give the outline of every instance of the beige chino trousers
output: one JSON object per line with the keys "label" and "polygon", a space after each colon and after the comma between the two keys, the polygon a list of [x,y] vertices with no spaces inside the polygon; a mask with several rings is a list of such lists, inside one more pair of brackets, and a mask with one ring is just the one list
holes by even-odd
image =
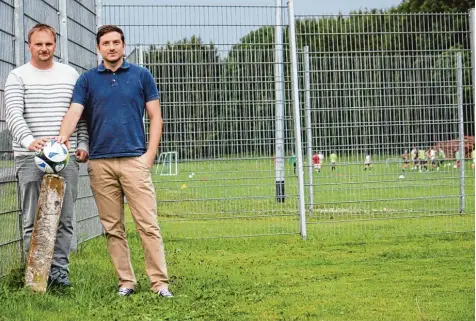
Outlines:
{"label": "beige chino trousers", "polygon": [[119,287],[135,288],[137,281],[131,264],[130,253],[126,236],[124,221],[124,195],[126,196],[137,231],[140,236],[144,252],[146,272],[149,278],[151,289],[155,292],[161,289],[168,288],[168,279],[163,242],[157,220],[157,209],[155,189],[153,184],[150,169],[141,155],[140,157],[127,157],[89,160],[88,169],[91,187],[99,212],[99,216],[106,233],[108,251],[119,279]]}

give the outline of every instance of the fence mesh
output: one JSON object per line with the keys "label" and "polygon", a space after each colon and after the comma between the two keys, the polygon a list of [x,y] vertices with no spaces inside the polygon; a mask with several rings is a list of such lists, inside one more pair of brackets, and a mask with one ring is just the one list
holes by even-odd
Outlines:
{"label": "fence mesh", "polygon": [[[173,237],[209,237],[299,233],[296,180],[291,166],[285,167],[285,202],[276,202],[275,161],[275,113],[276,105],[274,72],[275,68],[274,31],[276,7],[268,6],[121,6],[107,5],[103,11],[105,22],[118,24],[125,32],[131,53],[130,59],[148,68],[156,79],[161,93],[161,103],[165,125],[159,152],[178,152],[178,176],[155,176],[160,219],[163,230],[173,229]],[[285,115],[284,145],[288,155],[293,145],[293,123],[289,93],[284,101]],[[281,8],[283,15],[281,29],[286,23],[285,8]],[[284,81],[286,88],[290,87],[289,73]],[[287,46],[281,49],[287,53]]]}
{"label": "fence mesh", "polygon": [[[301,54],[300,75],[303,101],[307,101],[311,125],[306,128],[312,138],[306,141],[306,150],[325,156],[320,173],[309,163],[306,168],[308,189],[308,208],[312,209],[309,222],[320,235],[368,231],[399,233],[474,230],[474,173],[471,153],[474,149],[474,120],[471,79],[471,62],[469,20],[468,14],[365,14],[357,13],[346,16],[297,16],[297,42],[307,47],[307,52]],[[461,167],[455,156],[463,136],[466,162]],[[332,152],[337,155],[336,169],[332,170],[329,157]],[[457,53],[461,54],[462,68],[458,71]],[[460,129],[460,111],[464,117],[463,133]],[[366,166],[366,157],[370,157],[371,165]],[[458,88],[462,88],[462,95],[458,96]],[[416,150],[416,161],[411,153]],[[458,72],[462,77],[458,83]]]}
{"label": "fence mesh", "polygon": [[[299,233],[298,182],[295,171],[295,124],[299,124],[303,139],[306,211],[310,236],[351,238],[369,233],[385,236],[430,233],[474,231],[474,106],[472,91],[469,14],[415,14],[355,13],[348,15],[304,16],[289,17],[285,7],[255,6],[103,5],[101,24],[117,24],[125,31],[128,59],[148,68],[157,81],[165,124],[159,154],[164,153],[153,170],[161,227],[168,238],[190,238],[225,237]],[[23,17],[23,27],[26,31],[36,22],[49,22],[60,29],[57,60],[65,59],[81,73],[96,64],[95,44],[96,16],[94,0],[58,2],[31,0],[16,8],[11,0],[0,0],[0,264],[0,276],[18,263],[21,256],[19,207],[11,146],[11,136],[6,128],[3,92],[6,76],[20,62],[29,58],[23,32],[19,57],[15,57],[15,10]],[[77,210],[77,238],[80,243],[102,233],[96,207],[92,198],[85,166],[82,165]],[[298,73],[301,112],[298,123],[292,112],[291,82],[293,71]],[[289,41],[295,41],[298,49],[298,65],[291,65]],[[287,25],[296,18],[296,39],[290,39]],[[313,155],[323,155],[319,173],[313,163]],[[67,28],[62,28],[58,18],[64,15],[60,8],[66,8]],[[462,146],[464,161],[458,162],[456,151]],[[336,168],[332,170],[330,153],[336,153]],[[414,147],[421,159],[415,163],[411,155]],[[442,149],[444,157],[432,159]],[[282,37],[275,39],[276,31],[282,31]],[[408,151],[408,164],[402,157]],[[68,34],[66,43],[60,33]]]}
{"label": "fence mesh", "polygon": [[[311,140],[304,139],[304,153],[310,148],[311,154],[303,169],[313,177],[306,176],[307,213],[314,235],[357,234],[378,230],[392,234],[444,232],[473,230],[474,217],[474,172],[471,168],[470,154],[474,147],[474,122],[471,87],[468,14],[392,14],[357,13],[345,16],[296,16],[296,42],[298,47],[301,123],[306,124],[305,101],[309,99],[310,125],[302,128],[303,138],[310,130]],[[271,234],[278,232],[297,233],[297,181],[293,170],[294,130],[290,94],[292,66],[289,62],[289,39],[286,14],[282,15],[284,63],[284,148],[286,156],[286,204],[278,204],[275,198],[275,156],[277,147],[275,41],[276,7],[196,6],[111,6],[105,6],[105,22],[118,24],[125,30],[131,49],[130,59],[148,68],[156,78],[162,94],[161,100],[165,122],[163,140],[160,151],[178,151],[179,175],[171,177],[156,176],[162,225],[185,223],[179,228],[184,236],[196,237]],[[460,108],[463,112],[466,163],[461,169],[454,155],[460,144]],[[403,153],[411,154],[415,147],[425,160],[404,164]],[[311,157],[321,152],[324,157],[320,174],[314,170]],[[458,83],[457,52],[462,56],[462,82]],[[329,159],[331,152],[338,158],[336,170],[332,171]],[[288,229],[273,229],[282,224],[283,214],[290,223]],[[440,149],[445,153],[444,160],[431,161],[432,155],[440,154]],[[366,153],[372,158],[370,168],[364,171]],[[309,72],[303,70],[307,56]],[[457,95],[459,86],[463,89],[461,97]],[[310,88],[304,90],[307,78]]]}
{"label": "fence mesh", "polygon": [[14,173],[13,160],[11,137],[6,125],[6,121],[4,92],[4,83],[10,71],[15,68],[15,51],[13,46],[15,37],[14,28],[14,11],[13,2],[0,0],[0,259],[0,276],[6,274],[10,269],[18,264],[21,260],[20,241],[21,236],[19,226],[19,206],[16,192],[17,186]]}

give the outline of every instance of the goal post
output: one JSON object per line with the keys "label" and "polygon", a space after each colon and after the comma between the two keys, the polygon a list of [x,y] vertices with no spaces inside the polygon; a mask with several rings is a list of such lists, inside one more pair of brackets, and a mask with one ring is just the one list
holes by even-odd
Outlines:
{"label": "goal post", "polygon": [[160,153],[157,161],[157,165],[155,170],[155,174],[157,174],[160,168],[160,175],[163,176],[174,176],[178,175],[177,156],[177,152],[175,151],[171,151],[173,152],[164,152]]}

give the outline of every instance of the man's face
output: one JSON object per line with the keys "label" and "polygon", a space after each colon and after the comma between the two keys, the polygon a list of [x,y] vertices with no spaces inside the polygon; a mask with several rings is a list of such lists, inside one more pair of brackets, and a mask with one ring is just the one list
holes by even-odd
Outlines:
{"label": "man's face", "polygon": [[35,31],[31,36],[30,41],[28,45],[31,55],[32,59],[39,63],[43,62],[52,61],[54,57],[54,53],[56,48],[55,38],[51,32],[46,30]]}
{"label": "man's face", "polygon": [[110,32],[105,34],[101,37],[99,41],[99,45],[97,45],[97,48],[104,61],[111,63],[115,63],[123,57],[125,46],[124,42],[121,39],[121,34],[117,32]]}

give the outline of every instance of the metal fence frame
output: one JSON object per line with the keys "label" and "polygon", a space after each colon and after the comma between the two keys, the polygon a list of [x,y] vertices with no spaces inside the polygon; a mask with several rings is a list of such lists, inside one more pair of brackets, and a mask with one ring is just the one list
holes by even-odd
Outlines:
{"label": "metal fence frame", "polygon": [[[353,222],[348,232],[357,234],[377,228],[382,220],[400,220],[404,222],[393,233],[405,234],[409,230],[450,232],[474,230],[474,171],[465,171],[465,159],[471,161],[469,153],[474,149],[474,135],[471,143],[465,135],[465,129],[474,133],[474,95],[467,95],[475,77],[469,57],[474,61],[473,40],[474,9],[467,14],[426,14],[355,13],[348,15],[298,16],[299,27],[298,41],[322,44],[311,50],[306,44],[300,52],[301,61],[298,65],[304,99],[305,147],[308,160],[306,182],[308,200],[306,206],[312,219],[308,223],[308,229],[325,237],[339,233],[339,226],[346,222]],[[454,171],[445,170],[444,179],[430,179],[415,175],[409,171],[400,177],[395,169],[402,160],[400,155],[414,144],[422,147],[446,145],[441,136],[454,140],[452,147],[467,151],[458,160],[447,151],[447,159],[456,167]],[[397,163],[389,170],[383,167],[375,174],[366,177],[348,169],[363,166],[363,160],[350,157],[341,161],[339,175],[350,177],[347,181],[331,182],[329,174],[319,174],[319,179],[313,181],[312,154],[324,150],[328,153],[332,149],[354,156],[371,148],[376,167],[389,162]],[[352,137],[356,123],[344,120],[353,108],[371,114],[378,113],[388,118],[387,132],[401,135],[397,140],[377,131],[380,126],[368,120],[360,120],[359,126],[378,129],[370,137],[362,136],[358,138],[371,138],[375,141],[366,145]],[[375,191],[373,196],[370,192],[377,184],[393,185],[397,193],[389,199]],[[428,199],[430,203],[422,208],[412,207],[396,211],[395,199],[404,204],[413,202],[419,198]],[[423,181],[427,181],[427,193],[412,195],[396,190],[397,186],[416,192]],[[405,43],[393,40],[399,20],[404,20],[406,29],[401,35]],[[335,113],[342,113],[342,119],[334,119],[334,123],[318,124],[319,117],[331,117]],[[340,129],[335,142],[329,142],[328,136],[319,132],[332,132],[331,125]],[[411,124],[419,122],[427,127],[412,134]],[[450,97],[448,105],[437,105],[439,95]],[[391,84],[403,75],[407,82],[397,88]],[[391,113],[404,114],[413,109],[419,113],[406,118]],[[450,118],[437,117],[438,109],[444,109]],[[362,49],[355,40],[361,38],[369,39]],[[432,223],[436,217],[447,223],[442,227]],[[339,142],[350,138],[357,142],[354,146]],[[408,44],[426,36],[428,43]],[[319,200],[315,201],[318,187],[324,187]],[[354,194],[354,197],[336,197],[335,193]],[[361,75],[354,81],[347,82],[354,74]],[[435,31],[431,24],[422,21],[432,21],[436,24]],[[350,92],[345,96],[340,92],[342,88]],[[406,98],[395,97],[397,91]],[[355,196],[367,192],[366,198]],[[385,95],[390,96],[391,101],[385,99]],[[386,65],[391,58],[394,63]],[[441,93],[436,92],[442,84]],[[467,58],[463,64],[463,54]],[[472,144],[469,152],[467,144]],[[437,48],[436,43],[444,45]],[[398,127],[400,131],[391,131]]]}
{"label": "metal fence frame", "polygon": [[[305,87],[302,71],[302,64],[303,58],[302,43],[313,34],[303,34],[299,21],[305,19],[316,19],[327,18],[337,20],[345,20],[348,16],[338,15],[314,16],[295,16],[293,10],[293,1],[288,1],[288,8],[280,7],[281,1],[277,0],[275,24],[267,22],[260,24],[260,20],[256,20],[254,32],[246,36],[258,38],[256,45],[256,55],[254,63],[260,62],[259,57],[262,51],[274,47],[274,63],[271,53],[266,63],[274,64],[274,83],[276,111],[274,119],[269,121],[274,121],[275,125],[274,130],[269,130],[274,133],[275,176],[276,186],[276,198],[278,202],[285,198],[279,186],[283,179],[285,154],[282,147],[281,122],[283,118],[280,105],[283,101],[286,108],[286,116],[292,115],[292,126],[288,126],[286,136],[292,138],[292,144],[286,144],[286,153],[291,148],[297,150],[312,150],[314,145],[307,143],[313,139],[311,127],[315,126],[310,119],[304,116],[317,107],[310,107],[311,102],[306,103],[305,90],[300,89]],[[207,18],[212,15],[205,9],[209,6],[180,6],[181,15],[189,17],[203,16],[202,20],[186,22],[175,19],[177,13],[174,10],[174,6],[158,6],[154,5],[145,7],[122,5],[108,5],[103,8],[103,17],[107,23],[115,23],[123,27],[129,37],[129,44],[137,48],[130,56],[135,62],[152,70],[163,63],[153,60],[148,55],[148,47],[152,45],[159,47],[167,44],[156,36],[150,36],[150,30],[154,30],[155,35],[168,34],[167,26],[172,26],[178,29],[190,27],[196,29],[199,36],[201,31],[207,28],[214,28]],[[306,228],[318,226],[318,231],[331,222],[339,224],[347,222],[354,222],[348,225],[358,234],[367,229],[373,230],[372,224],[361,225],[361,221],[368,222],[386,220],[391,221],[398,218],[392,213],[388,213],[386,208],[379,209],[380,218],[374,217],[376,213],[371,211],[358,220],[347,214],[337,218],[333,213],[326,215],[319,221],[306,222],[307,217],[312,217],[312,213],[308,210],[316,206],[312,199],[312,195],[317,191],[318,187],[312,180],[312,171],[310,153],[306,162],[299,153],[296,158],[297,169],[296,192],[291,196],[298,198],[292,200],[295,211],[291,212],[300,220],[295,226],[294,233],[300,233],[304,239],[307,233]],[[451,34],[459,31],[454,25],[455,21],[463,20],[467,27],[468,14],[412,14],[366,13],[352,13],[358,20],[360,15],[359,27],[364,28],[365,17],[374,16],[377,21],[385,20],[385,17],[407,19],[411,23],[416,24],[419,18],[425,22],[424,17],[432,18],[437,22],[447,19],[448,26],[441,32]],[[465,185],[464,178],[468,178],[470,182],[475,179],[471,175],[467,177],[463,167],[457,172],[449,175],[457,175],[451,177],[452,182],[456,182],[461,187],[459,191],[459,205],[451,208],[449,221],[461,212],[468,213],[464,205],[469,204],[465,197],[473,200],[473,196],[464,190]],[[242,14],[242,6],[211,6],[218,10],[214,15],[232,17],[227,10],[220,11],[219,8],[235,8],[236,15],[242,17],[241,23],[230,20],[222,26],[231,32],[246,24],[246,14]],[[447,232],[474,230],[472,222],[474,218],[470,210],[467,220],[462,218],[461,224],[448,224]],[[434,34],[438,35],[438,31],[432,31],[428,24],[420,23],[415,30],[407,30],[401,33],[408,33],[416,37],[427,35],[431,38]],[[387,35],[398,34],[398,32],[381,30],[375,30],[374,25],[368,25],[366,31],[357,31],[359,37],[375,35],[382,38]],[[351,36],[356,31],[346,30],[344,26],[335,25],[328,29],[329,40],[333,34],[343,37],[346,35]],[[472,84],[455,81],[452,85],[455,99],[459,96],[460,103],[454,103],[453,107],[461,106],[461,96],[456,93],[463,88],[467,88]],[[174,145],[174,139],[169,137],[170,129],[166,128],[165,138],[162,147],[168,150]],[[416,54],[424,54],[424,52],[413,52],[412,47],[398,47],[401,43],[397,43],[395,50],[401,50],[401,55]],[[259,34],[259,28],[274,27],[276,36],[274,42],[270,43],[267,37],[271,29],[267,29]],[[167,118],[170,114],[168,110],[169,101],[165,98],[162,102],[166,114],[165,121],[175,121],[173,117]],[[447,70],[453,74],[469,69],[468,64],[463,68],[456,68],[456,55],[454,55],[455,68]],[[411,227],[420,217],[412,214],[409,221],[404,223]],[[174,17],[173,22],[168,22],[166,18],[160,19],[161,11],[169,12],[167,16]],[[164,197],[164,201],[172,208],[174,203],[178,204],[180,201]],[[160,223],[167,225],[175,223],[173,216],[169,216]],[[211,219],[204,213],[196,214],[196,221]],[[191,167],[186,165],[189,160],[188,156],[182,158],[183,170],[187,171]],[[165,78],[166,69],[158,69],[152,73],[160,80],[161,70]],[[188,184],[187,178],[176,178],[175,184]],[[159,23],[147,21],[148,15],[159,17]],[[212,42],[218,46],[226,42],[219,36]],[[167,88],[166,93],[180,94],[177,88]],[[283,28],[286,40],[290,38],[290,42],[281,43],[281,35]],[[466,53],[470,52],[467,43],[462,42],[463,46],[462,50]],[[241,82],[251,82],[243,71]],[[286,23],[282,23],[283,16],[280,11],[287,11]],[[284,51],[286,57],[284,61],[280,60],[280,51]],[[205,237],[202,235],[196,235],[193,231],[189,231],[190,237]],[[274,154],[267,154],[268,148],[262,158],[271,158]],[[237,155],[235,159],[247,159],[247,155]],[[172,34],[168,40],[173,41],[168,43],[173,49],[174,43]],[[197,200],[207,202],[206,197],[197,196]],[[168,78],[161,83],[175,81],[180,78],[172,79]],[[285,84],[282,96],[279,88],[281,84]],[[470,20],[474,21],[473,12],[469,13]],[[474,120],[469,120],[466,126],[474,124]],[[463,135],[459,134],[458,139],[460,143],[463,139]],[[306,196],[309,200],[307,205],[302,207],[305,202]],[[280,69],[285,73],[285,78],[280,75]],[[261,82],[257,81],[254,84],[259,88]],[[398,182],[398,174],[396,180],[393,177],[390,181]],[[236,86],[236,91],[246,90]],[[415,230],[427,228],[423,225],[421,228],[417,226]],[[164,185],[156,182],[159,189]],[[193,208],[187,208],[186,211],[193,212]],[[226,198],[219,198],[220,201],[226,202]],[[370,207],[373,201],[366,200]],[[436,54],[432,51],[425,54],[430,55]],[[309,125],[300,126],[301,121]],[[176,54],[171,48],[171,56]],[[470,56],[474,60],[474,50]],[[258,6],[256,12],[264,7]],[[380,182],[384,178],[375,178]],[[216,209],[219,213],[225,209]],[[270,17],[269,13],[261,16]],[[455,133],[462,133],[460,128]],[[185,61],[176,64],[187,64]],[[255,104],[259,105],[260,101],[258,99]],[[261,81],[268,81],[271,85],[271,79]],[[186,93],[188,89],[180,89]],[[433,217],[430,210],[428,216]],[[300,27],[296,33],[295,27]],[[301,140],[301,135],[307,138]],[[249,45],[250,51],[254,46]],[[216,157],[217,165],[220,160]],[[374,49],[366,48],[370,52]],[[302,117],[295,117],[303,113]],[[466,36],[469,31],[465,29]],[[342,53],[335,51],[336,55]],[[325,45],[325,40],[320,44]],[[301,181],[303,176],[306,181]],[[158,40],[150,40],[151,37]],[[189,82],[197,82],[195,79]],[[205,120],[193,120],[196,122]],[[303,175],[305,169],[307,175]],[[427,229],[433,229],[431,225]],[[223,236],[217,233],[217,237]],[[358,189],[352,188],[353,192]],[[244,61],[239,61],[245,65]],[[217,179],[217,184],[221,181]],[[420,212],[425,213],[425,209]],[[187,217],[182,219],[187,221]],[[297,44],[301,47],[296,48]],[[305,190],[300,189],[304,186]],[[183,123],[187,121],[182,119]],[[143,28],[139,27],[143,24]],[[263,41],[260,37],[264,37]]]}

